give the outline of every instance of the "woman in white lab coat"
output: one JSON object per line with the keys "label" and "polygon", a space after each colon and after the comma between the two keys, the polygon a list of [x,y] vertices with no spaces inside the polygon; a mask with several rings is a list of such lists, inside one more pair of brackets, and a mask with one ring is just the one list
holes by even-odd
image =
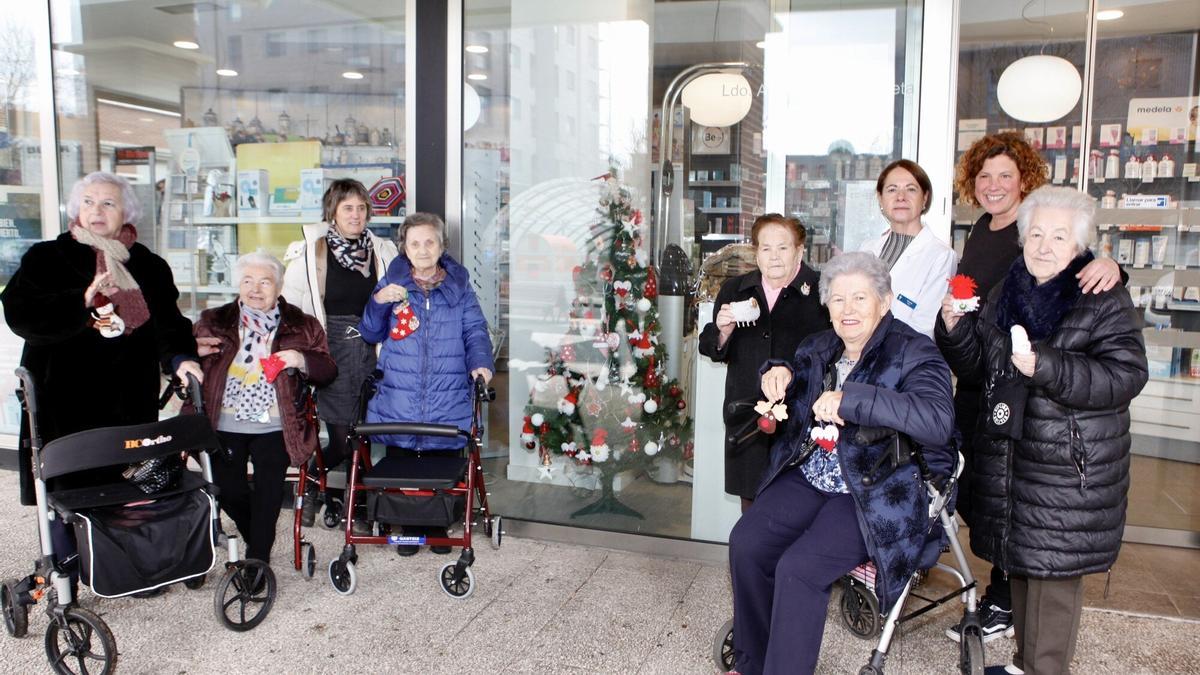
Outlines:
{"label": "woman in white lab coat", "polygon": [[867,241],[861,249],[878,255],[890,269],[893,295],[891,310],[894,316],[914,329],[932,338],[934,327],[949,280],[956,268],[956,256],[952,248],[921,223],[921,216],[928,211],[932,196],[931,183],[925,171],[915,162],[901,158],[885,166],[877,181],[876,190],[882,214],[889,222],[890,228],[877,239]]}

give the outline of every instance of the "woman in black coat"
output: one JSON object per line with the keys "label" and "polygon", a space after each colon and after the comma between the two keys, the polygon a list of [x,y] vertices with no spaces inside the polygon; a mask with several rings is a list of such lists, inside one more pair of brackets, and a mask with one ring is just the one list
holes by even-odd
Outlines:
{"label": "woman in black coat", "polygon": [[1042,187],[1030,194],[1020,207],[1017,221],[1023,252],[991,294],[980,316],[943,310],[936,331],[936,341],[956,374],[984,381],[984,403],[972,466],[973,514],[970,536],[972,551],[1010,573],[1017,644],[1014,665],[1028,672],[1069,672],[1082,606],[1082,575],[1109,570],[1118,556],[1125,519],[1130,464],[1129,404],[1149,379],[1141,325],[1128,293],[1121,285],[1099,294],[1082,293],[1075,277],[1093,258],[1087,246],[1096,210],[1092,198],[1067,188]]}
{"label": "woman in black coat", "polygon": [[[9,327],[25,341],[20,363],[32,373],[38,402],[38,428],[43,444],[72,433],[100,427],[149,423],[158,420],[158,397],[164,373],[202,377],[190,324],[177,307],[178,294],[168,263],[138,242],[134,225],[142,211],[136,195],[124,178],[96,171],[75,184],[66,210],[71,220],[67,231],[52,240],[32,245],[0,297]],[[22,416],[19,468],[22,504],[35,504],[27,416]],[[79,472],[58,478],[52,488],[74,487],[119,479],[119,468],[106,471]],[[75,551],[75,540],[60,519],[51,521],[51,535],[60,561]]]}
{"label": "woman in black coat", "polygon": [[[759,367],[769,359],[791,359],[803,338],[830,327],[828,311],[818,300],[819,274],[802,262],[806,232],[798,220],[773,213],[757,217],[751,231],[751,240],[756,249],[757,270],[728,280],[721,287],[714,306],[714,320],[705,326],[699,337],[699,352],[714,361],[727,363],[725,403],[754,398],[759,392]],[[754,497],[768,463],[770,436],[758,434],[738,448],[726,442],[725,492],[741,497],[743,512]],[[731,303],[752,301],[756,303],[760,314],[756,321],[740,321]],[[731,421],[726,410],[726,424]]]}

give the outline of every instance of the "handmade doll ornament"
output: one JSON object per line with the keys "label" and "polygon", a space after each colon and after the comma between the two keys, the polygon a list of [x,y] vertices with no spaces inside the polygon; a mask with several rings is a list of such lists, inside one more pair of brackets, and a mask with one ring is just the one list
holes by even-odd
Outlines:
{"label": "handmade doll ornament", "polygon": [[126,326],[122,318],[117,315],[114,303],[108,298],[102,294],[97,294],[95,300],[96,307],[92,315],[93,325],[104,338],[114,338],[123,334]]}

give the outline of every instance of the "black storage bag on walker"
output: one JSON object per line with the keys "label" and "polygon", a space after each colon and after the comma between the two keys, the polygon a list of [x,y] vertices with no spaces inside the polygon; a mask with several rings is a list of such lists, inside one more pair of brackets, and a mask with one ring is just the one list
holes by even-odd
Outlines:
{"label": "black storage bag on walker", "polygon": [[438,527],[448,527],[462,520],[465,512],[465,496],[437,493],[431,496],[414,496],[392,493],[369,492],[367,496],[368,520],[394,525]]}
{"label": "black storage bag on walker", "polygon": [[217,506],[204,490],[192,490],[134,505],[117,505],[91,508],[76,514],[75,528],[83,580],[98,596],[117,597],[204,575],[214,565],[213,512]]}

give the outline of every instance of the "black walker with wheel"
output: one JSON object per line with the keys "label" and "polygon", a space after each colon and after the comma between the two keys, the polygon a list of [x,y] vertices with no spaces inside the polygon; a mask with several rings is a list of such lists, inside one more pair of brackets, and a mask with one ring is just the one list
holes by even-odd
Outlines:
{"label": "black walker with wheel", "polygon": [[[887,615],[882,616],[874,590],[875,564],[869,561],[851,571],[838,584],[843,588],[838,610],[843,623],[851,633],[864,640],[879,639],[867,663],[859,669],[859,675],[882,675],[889,649],[898,626],[958,597],[965,606],[961,625],[963,638],[959,644],[959,669],[965,675],[982,675],[984,668],[984,649],[978,611],[977,585],[958,537],[959,524],[951,509],[964,463],[962,453],[956,453],[956,462],[951,476],[941,481],[932,473],[919,446],[910,442],[906,436],[890,429],[859,428],[857,441],[867,445],[890,437],[891,448],[862,480],[865,487],[879,483],[893,472],[911,463],[916,466],[929,496],[929,534],[916,571],[909,579]],[[914,593],[914,586],[924,573],[931,569],[937,569],[953,576],[960,586],[938,598],[925,598]],[[733,619],[729,619],[716,633],[713,645],[713,657],[718,667],[726,671],[734,669]],[[752,418],[743,428],[729,438],[731,443],[740,444],[760,432]],[[904,614],[906,601],[915,596],[926,604]],[[730,414],[737,414],[755,404],[746,402],[730,403]],[[947,548],[953,553],[954,566],[938,562],[939,555]]]}
{"label": "black walker with wheel", "polygon": [[[44,598],[49,621],[45,637],[46,655],[58,673],[113,672],[119,655],[112,632],[96,613],[78,606],[69,570],[78,558],[80,580],[101,597],[119,597],[152,591],[178,582],[199,589],[216,561],[216,548],[226,546],[229,558],[214,597],[214,611],[226,627],[237,632],[253,629],[268,615],[275,598],[275,578],[269,567],[260,561],[240,559],[237,535],[227,535],[221,530],[216,489],[212,482],[210,453],[223,447],[202,410],[199,383],[191,377],[187,392],[198,411],[149,424],[100,428],[67,435],[42,446],[37,425],[37,398],[31,374],[24,368],[16,369],[22,386],[17,392],[28,418],[41,551],[33,573],[23,578],[5,580],[0,590],[5,627],[10,636],[22,637],[27,633],[29,608]],[[149,466],[162,460],[179,461],[179,477],[150,492],[127,479],[79,488],[47,489],[47,482],[64,475],[123,465]],[[51,521],[58,520],[73,530],[78,553],[65,558],[54,549]],[[202,476],[182,468],[182,453],[196,455],[202,469]],[[163,406],[181,388],[174,382],[161,399]],[[164,551],[162,541],[174,541],[176,548]]]}
{"label": "black walker with wheel", "polygon": [[[502,540],[501,517],[490,514],[480,455],[483,433],[483,403],[494,399],[496,393],[478,376],[472,381],[473,397],[472,427],[468,432],[449,425],[414,423],[364,423],[367,403],[373,395],[380,371],[364,381],[359,402],[359,423],[351,430],[354,437],[346,488],[344,520],[345,544],[341,555],[329,563],[330,582],[339,594],[350,595],[358,584],[355,568],[358,560],[356,544],[406,546],[419,545],[463,547],[459,559],[445,564],[439,570],[438,579],[443,591],[452,598],[464,599],[474,591],[472,528],[481,522],[493,548],[499,548]],[[466,438],[466,443],[459,455],[388,456],[373,464],[370,455],[370,438],[374,435],[410,435]],[[390,530],[404,526],[449,527],[462,522],[462,537],[407,536]],[[371,534],[359,535],[352,530],[356,505],[362,507],[372,527]]]}

